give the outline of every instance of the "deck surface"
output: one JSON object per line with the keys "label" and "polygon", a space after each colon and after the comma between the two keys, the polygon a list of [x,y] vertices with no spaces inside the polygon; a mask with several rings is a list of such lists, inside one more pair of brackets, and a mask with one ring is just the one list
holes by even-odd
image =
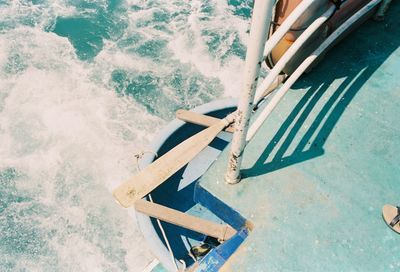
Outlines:
{"label": "deck surface", "polygon": [[229,260],[225,268],[235,271],[400,271],[400,236],[388,228],[382,218],[381,211],[384,204],[400,205],[400,28],[398,16],[400,12],[400,2],[394,0],[385,22],[368,21],[333,49],[313,72],[302,78],[284,99],[245,150],[243,170],[244,179],[238,185],[226,185],[223,178],[227,165],[227,149],[202,178],[199,184],[254,223],[254,230],[240,248]]}

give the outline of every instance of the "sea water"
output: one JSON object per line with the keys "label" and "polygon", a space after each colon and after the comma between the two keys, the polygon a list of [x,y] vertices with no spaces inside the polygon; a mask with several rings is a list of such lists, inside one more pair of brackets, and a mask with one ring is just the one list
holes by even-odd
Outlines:
{"label": "sea water", "polygon": [[236,96],[240,87],[238,76],[243,66],[248,33],[251,0],[163,0],[122,1],[114,0],[0,0],[0,271],[141,271],[154,259],[137,228],[132,212],[121,208],[113,201],[111,190],[135,171],[133,154],[143,149],[161,128],[174,117],[174,112],[181,108],[187,109],[224,96]]}

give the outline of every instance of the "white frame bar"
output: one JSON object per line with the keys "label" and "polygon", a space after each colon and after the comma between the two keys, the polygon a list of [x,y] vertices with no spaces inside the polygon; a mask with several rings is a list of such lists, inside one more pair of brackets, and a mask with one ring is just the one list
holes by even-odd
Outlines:
{"label": "white frame bar", "polygon": [[286,65],[294,56],[304,44],[311,36],[311,35],[315,33],[322,24],[326,22],[329,18],[335,11],[336,7],[332,5],[323,15],[315,20],[296,40],[274,66],[272,70],[268,74],[266,78],[265,78],[260,86],[260,92],[256,94],[255,102],[262,99],[263,91],[269,87],[273,83],[276,78]]}
{"label": "white frame bar", "polygon": [[[295,8],[271,37],[270,37],[265,45],[264,54],[264,59],[266,59],[273,49],[284,36],[288,32],[292,26],[299,18],[316,0],[304,0]],[[258,86],[255,97],[255,105],[263,98],[264,91],[268,89],[271,84],[270,79],[265,78],[262,83]],[[281,72],[280,70],[278,74]]]}
{"label": "white frame bar", "polygon": [[[336,8],[333,4],[323,15],[318,18],[302,33],[279,60],[275,65],[263,82],[263,88],[268,87],[275,79],[284,68],[287,63],[288,63],[304,44],[330,17],[336,9]],[[254,127],[260,127],[265,120],[266,119],[262,120],[259,116],[252,126],[253,129],[249,133],[246,138],[247,143],[254,135]],[[277,103],[272,107],[275,107],[279,100],[274,98],[278,96],[276,94],[267,107],[268,109],[273,102]],[[258,98],[255,99],[259,99],[262,97]]]}
{"label": "white frame bar", "polygon": [[310,56],[306,58],[296,70],[292,74],[278,91],[270,102],[258,117],[249,130],[247,137],[247,141],[250,141],[254,136],[263,123],[273,110],[279,102],[297,80],[314,61],[324,52],[328,49],[331,44],[351,26],[356,22],[362,17],[372,10],[372,9],[383,0],[372,0],[370,3],[361,9],[351,17],[344,23],[325,40]]}

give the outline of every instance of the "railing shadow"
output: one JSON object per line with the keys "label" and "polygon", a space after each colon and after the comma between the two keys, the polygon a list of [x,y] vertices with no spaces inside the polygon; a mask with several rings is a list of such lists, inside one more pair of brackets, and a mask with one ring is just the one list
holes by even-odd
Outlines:
{"label": "railing shadow", "polygon": [[[293,88],[310,88],[301,99],[284,121],[253,166],[242,170],[242,177],[248,177],[257,176],[278,170],[289,166],[324,155],[324,146],[332,131],[355,96],[370,77],[400,45],[400,29],[396,26],[397,22],[395,17],[400,11],[400,3],[393,3],[386,22],[378,23],[370,20],[335,47],[315,69],[310,74],[303,76],[303,79]],[[345,79],[329,97],[326,92],[335,80],[341,78]],[[310,126],[305,130],[306,121],[310,116],[314,116]],[[321,108],[316,105],[323,103]]]}

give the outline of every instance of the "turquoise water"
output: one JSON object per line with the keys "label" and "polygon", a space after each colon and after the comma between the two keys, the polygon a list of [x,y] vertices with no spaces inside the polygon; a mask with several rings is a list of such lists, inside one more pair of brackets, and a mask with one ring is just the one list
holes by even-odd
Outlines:
{"label": "turquoise water", "polygon": [[133,173],[135,168],[133,154],[145,148],[156,132],[171,119],[178,108],[189,108],[223,96],[235,96],[240,86],[234,74],[240,73],[243,63],[250,11],[250,1],[122,1],[0,0],[0,271],[140,271],[155,258],[148,251],[135,224],[133,215],[115,204],[110,193],[118,183]]}

